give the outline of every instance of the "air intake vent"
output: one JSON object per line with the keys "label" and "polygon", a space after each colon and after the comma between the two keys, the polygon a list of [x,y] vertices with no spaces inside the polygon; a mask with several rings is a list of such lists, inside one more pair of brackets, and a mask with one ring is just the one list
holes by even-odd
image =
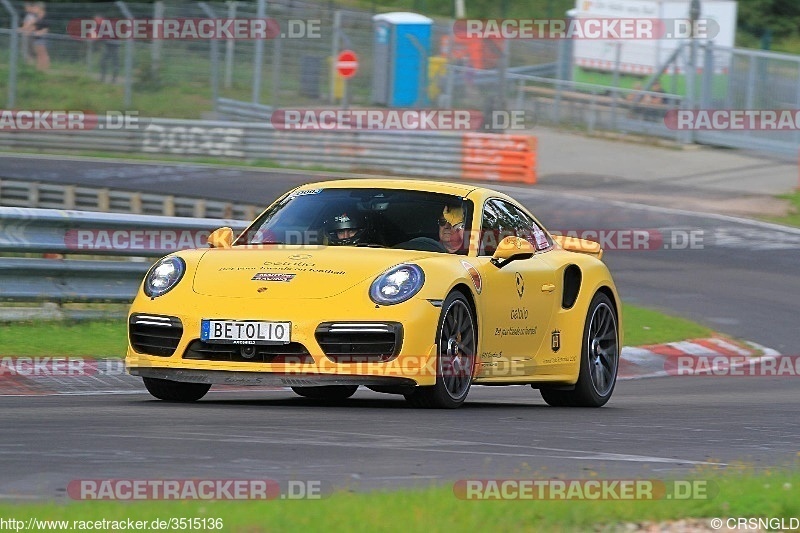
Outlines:
{"label": "air intake vent", "polygon": [[182,323],[177,317],[139,314],[133,314],[129,320],[129,340],[134,350],[143,354],[166,357],[173,355],[180,341],[183,331]]}
{"label": "air intake vent", "polygon": [[302,344],[295,342],[277,345],[247,345],[227,343],[207,343],[196,339],[190,343],[183,355],[184,360],[198,360],[236,362],[296,364],[310,364],[314,362],[313,358]]}
{"label": "air intake vent", "polygon": [[315,338],[327,357],[333,361],[339,363],[384,362],[389,361],[398,355],[402,344],[402,325],[398,323],[385,323],[343,322],[341,323],[324,323],[319,325],[315,333]]}

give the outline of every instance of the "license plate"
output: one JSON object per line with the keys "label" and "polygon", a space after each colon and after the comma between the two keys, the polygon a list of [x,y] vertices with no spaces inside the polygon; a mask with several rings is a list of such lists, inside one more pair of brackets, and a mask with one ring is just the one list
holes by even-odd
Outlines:
{"label": "license plate", "polygon": [[291,322],[243,321],[203,319],[201,323],[201,340],[210,343],[259,344],[290,343]]}

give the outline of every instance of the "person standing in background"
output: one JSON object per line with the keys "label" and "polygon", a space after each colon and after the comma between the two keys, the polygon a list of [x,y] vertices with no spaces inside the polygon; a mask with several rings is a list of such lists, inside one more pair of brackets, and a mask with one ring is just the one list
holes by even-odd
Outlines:
{"label": "person standing in background", "polygon": [[43,71],[49,70],[50,64],[50,59],[47,49],[48,39],[48,35],[50,25],[47,19],[45,6],[44,2],[35,2],[32,7],[32,13],[37,17],[33,24],[33,47],[36,58],[36,65],[38,70]]}
{"label": "person standing in background", "polygon": [[[110,83],[116,83],[120,68],[119,55],[121,44],[119,40],[111,38],[103,38],[102,43],[103,49],[100,61],[100,78],[101,82],[105,82],[108,74],[110,76]],[[97,27],[99,28],[105,19],[105,18],[97,14],[94,18]]]}
{"label": "person standing in background", "polygon": [[34,24],[37,18],[33,10],[33,5],[29,2],[25,2],[24,6],[25,14],[21,25],[19,29],[21,36],[21,47],[23,54],[23,58],[26,64],[32,64],[34,61],[34,57],[31,51],[30,35],[34,29]]}

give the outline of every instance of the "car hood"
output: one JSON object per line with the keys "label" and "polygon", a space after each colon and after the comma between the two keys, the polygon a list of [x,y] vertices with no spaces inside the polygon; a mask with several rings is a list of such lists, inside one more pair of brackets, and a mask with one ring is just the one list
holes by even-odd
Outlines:
{"label": "car hood", "polygon": [[365,280],[373,278],[392,266],[440,254],[404,250],[350,247],[323,247],[309,251],[307,247],[280,247],[258,246],[239,246],[228,249],[211,249],[204,253],[197,264],[193,281],[193,289],[196,293],[209,296],[278,299],[314,299],[330,297],[343,292]]}

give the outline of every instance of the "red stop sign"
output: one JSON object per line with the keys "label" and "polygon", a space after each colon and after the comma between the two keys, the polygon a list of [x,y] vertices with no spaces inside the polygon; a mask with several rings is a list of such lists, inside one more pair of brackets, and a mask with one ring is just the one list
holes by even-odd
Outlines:
{"label": "red stop sign", "polygon": [[355,75],[358,69],[358,59],[355,53],[350,50],[345,50],[340,53],[336,62],[336,71],[344,78],[350,78]]}

